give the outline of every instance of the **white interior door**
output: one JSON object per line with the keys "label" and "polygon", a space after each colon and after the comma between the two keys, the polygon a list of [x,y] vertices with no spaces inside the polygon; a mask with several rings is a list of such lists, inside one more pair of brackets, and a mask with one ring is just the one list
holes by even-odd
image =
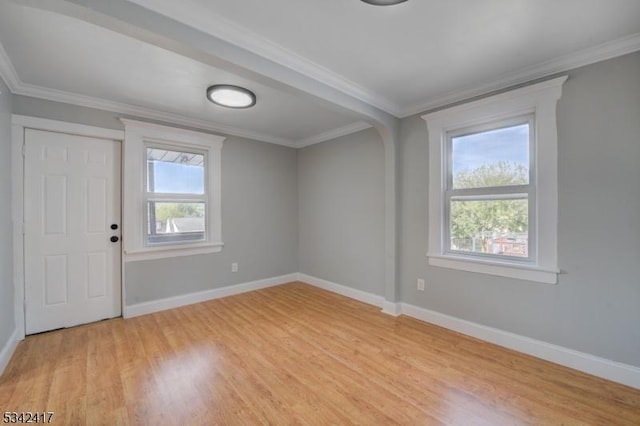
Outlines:
{"label": "white interior door", "polygon": [[26,333],[29,334],[116,317],[121,314],[121,271],[120,224],[121,208],[120,185],[120,142],[45,131],[25,129],[24,193],[25,241],[25,303]]}

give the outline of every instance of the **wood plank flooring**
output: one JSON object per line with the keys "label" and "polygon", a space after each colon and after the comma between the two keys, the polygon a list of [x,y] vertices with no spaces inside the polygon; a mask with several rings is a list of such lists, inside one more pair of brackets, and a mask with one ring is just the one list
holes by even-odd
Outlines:
{"label": "wood plank flooring", "polygon": [[552,425],[559,424],[640,425],[640,391],[602,380],[406,317],[394,318],[380,313],[377,308],[300,283],[293,283],[127,320],[117,319],[29,337],[21,343],[0,381],[0,411],[54,411],[53,424],[67,425],[188,424],[243,425],[266,424],[280,425],[299,424],[425,425],[436,424],[469,425]]}

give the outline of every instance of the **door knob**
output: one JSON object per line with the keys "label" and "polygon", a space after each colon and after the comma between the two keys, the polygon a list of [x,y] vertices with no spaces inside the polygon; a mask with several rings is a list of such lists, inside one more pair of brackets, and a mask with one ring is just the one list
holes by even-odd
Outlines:
{"label": "door knob", "polygon": [[110,241],[114,243],[119,241],[119,238],[116,236],[112,236],[110,239]]}
{"label": "door knob", "polygon": [[117,224],[113,224],[109,227],[113,230],[117,230],[118,229],[118,225]]}

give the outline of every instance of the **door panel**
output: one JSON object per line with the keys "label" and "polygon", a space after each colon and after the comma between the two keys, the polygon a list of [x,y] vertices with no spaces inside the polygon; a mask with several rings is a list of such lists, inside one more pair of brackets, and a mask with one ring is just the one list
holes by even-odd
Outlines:
{"label": "door panel", "polygon": [[121,265],[120,242],[112,243],[109,238],[120,234],[109,228],[111,224],[120,224],[120,142],[27,129],[25,135],[25,276],[26,330],[28,334],[115,317],[121,315]]}

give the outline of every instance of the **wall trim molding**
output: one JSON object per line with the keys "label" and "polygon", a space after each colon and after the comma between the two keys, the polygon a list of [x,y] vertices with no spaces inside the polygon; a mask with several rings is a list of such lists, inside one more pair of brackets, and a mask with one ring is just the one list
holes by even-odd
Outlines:
{"label": "wall trim molding", "polygon": [[21,340],[19,334],[18,328],[15,328],[8,340],[0,352],[0,377],[3,373],[9,363],[18,345]]}
{"label": "wall trim molding", "polygon": [[300,273],[296,275],[298,281],[379,307],[383,308],[382,312],[393,316],[404,315],[485,341],[592,375],[638,389],[640,389],[640,367],[629,365],[571,349],[462,319],[402,302],[396,303],[387,301],[381,296],[334,283],[304,274]]}
{"label": "wall trim molding", "polygon": [[385,300],[383,304],[382,310],[381,312],[395,317],[400,316],[402,313],[402,307],[400,302],[390,302]]}
{"label": "wall trim molding", "polygon": [[77,94],[28,84],[20,83],[12,93],[20,95],[97,109],[110,111],[115,113],[184,126],[186,127],[230,135],[290,147],[295,147],[295,141],[287,139],[216,123],[206,120],[192,118],[178,114],[156,110],[144,107]]}
{"label": "wall trim molding", "polygon": [[640,390],[640,368],[567,348],[469,321],[405,303],[402,303],[402,314],[433,324],[507,348],[596,376],[635,388]]}
{"label": "wall trim molding", "polygon": [[334,139],[351,134],[367,129],[372,127],[371,124],[361,121],[353,123],[312,136],[299,141],[296,145],[297,148],[301,148],[326,141]]}
{"label": "wall trim molding", "polygon": [[[278,63],[367,103],[399,118],[405,118],[415,114],[427,112],[459,102],[482,96],[598,62],[625,55],[640,50],[640,32],[594,46],[499,76],[483,84],[476,84],[442,94],[429,100],[402,107],[389,100],[367,90],[321,66],[289,51],[255,34],[243,32],[230,23],[224,22],[222,34],[212,34],[210,22],[205,29],[201,24],[194,27],[260,55],[265,55]],[[22,82],[4,49],[0,43],[0,74],[11,92],[15,94],[103,110],[215,132],[296,148],[300,148],[350,134],[371,127],[367,123],[357,122],[296,141],[199,119],[192,118],[181,115],[39,86]]]}
{"label": "wall trim molding", "polygon": [[383,296],[378,295],[368,292],[356,289],[319,278],[302,273],[297,273],[297,280],[310,285],[353,299],[381,308],[383,307],[385,300]]}
{"label": "wall trim molding", "polygon": [[123,318],[131,318],[193,304],[253,291],[297,281],[298,274],[294,273],[285,275],[269,278],[238,284],[192,293],[152,301],[131,305],[125,305],[123,308]]}
{"label": "wall trim molding", "polygon": [[0,78],[2,78],[11,92],[14,93],[17,89],[18,83],[21,83],[17,73],[4,48],[0,42]]}
{"label": "wall trim molding", "polygon": [[339,128],[313,135],[300,141],[283,138],[226,125],[207,120],[192,118],[181,115],[109,100],[43,87],[22,82],[1,43],[0,44],[0,76],[5,82],[10,91],[14,94],[90,108],[109,111],[128,116],[132,116],[208,131],[270,143],[295,148],[299,148],[350,134],[371,127],[368,123],[358,121]]}
{"label": "wall trim molding", "polygon": [[175,124],[187,127],[226,134],[291,147],[296,147],[295,141],[216,123],[206,120],[191,118],[178,114],[160,111],[149,108],[118,102],[40,86],[26,83],[21,80],[1,43],[0,44],[0,76],[13,94],[31,97],[80,106],[90,108],[98,109],[141,118]]}
{"label": "wall trim molding", "polygon": [[71,134],[83,136],[89,136],[95,138],[108,139],[122,141],[125,135],[124,131],[85,125],[61,121],[22,115],[12,114],[12,124],[26,128]]}
{"label": "wall trim molding", "polygon": [[562,73],[584,66],[621,56],[640,50],[640,32],[619,39],[610,41],[521,69],[514,72],[506,73],[483,84],[472,85],[440,95],[429,100],[404,107],[400,109],[398,117],[402,119],[415,114],[427,112],[459,102],[467,100],[520,85],[539,79]]}

